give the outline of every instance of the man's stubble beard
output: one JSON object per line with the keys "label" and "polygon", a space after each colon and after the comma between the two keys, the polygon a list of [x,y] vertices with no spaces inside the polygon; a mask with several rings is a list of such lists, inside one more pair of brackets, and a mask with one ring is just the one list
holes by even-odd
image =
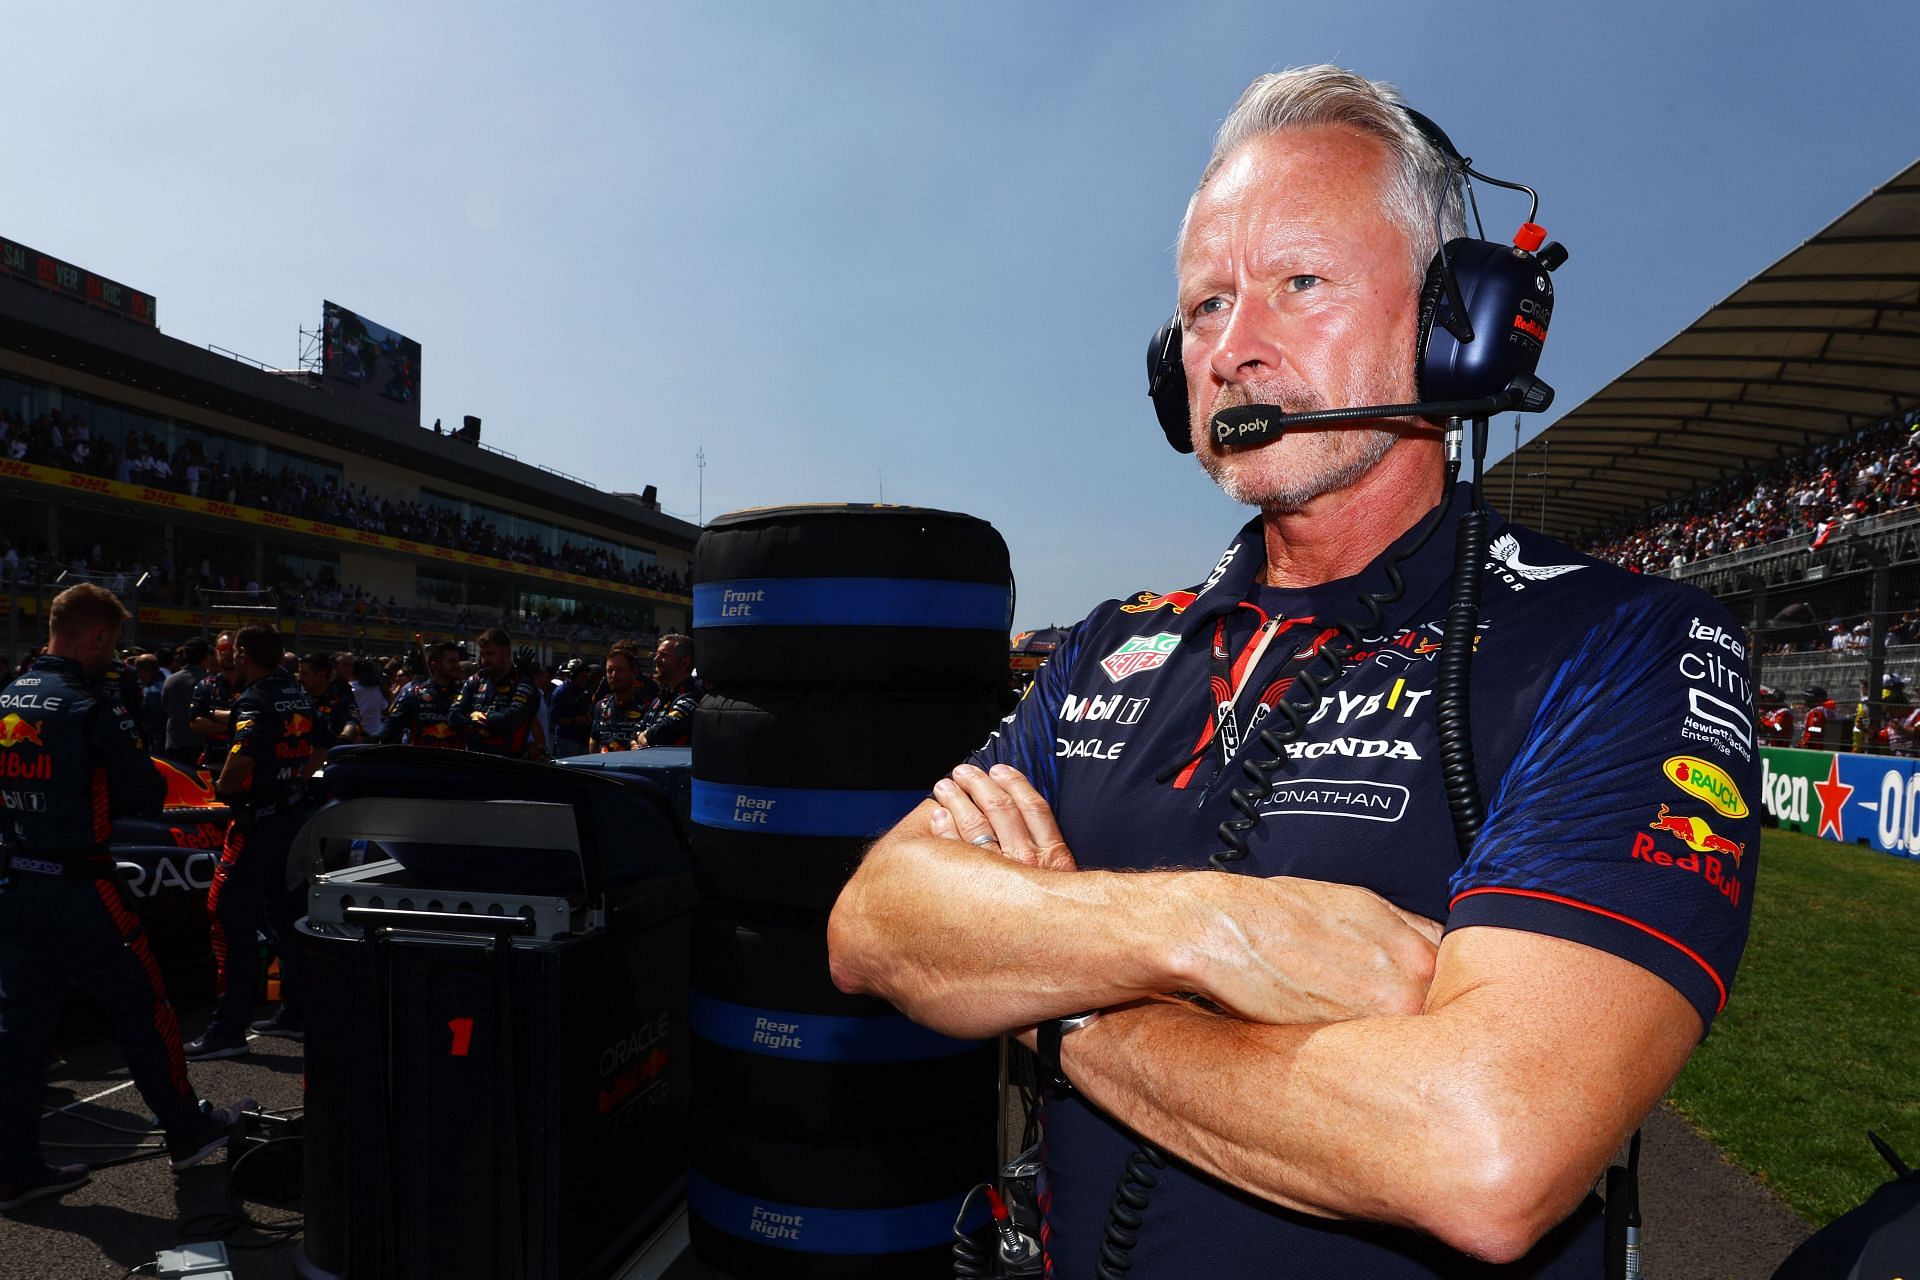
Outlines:
{"label": "man's stubble beard", "polygon": [[[1275,514],[1299,513],[1315,498],[1351,486],[1381,462],[1403,433],[1380,427],[1327,425],[1298,429],[1262,446],[1222,449],[1210,443],[1210,427],[1202,431],[1208,438],[1197,451],[1202,467],[1231,500]],[[1288,414],[1332,408],[1311,391],[1297,385],[1257,388],[1223,386],[1207,413],[1207,423],[1220,410],[1250,403],[1277,404]],[[1370,369],[1359,382],[1374,393],[1352,396],[1349,405],[1396,403],[1409,398],[1387,390],[1397,379],[1385,369]],[[1262,474],[1258,455],[1292,436],[1294,453],[1281,474]],[[1252,465],[1230,466],[1231,461],[1244,458]]]}

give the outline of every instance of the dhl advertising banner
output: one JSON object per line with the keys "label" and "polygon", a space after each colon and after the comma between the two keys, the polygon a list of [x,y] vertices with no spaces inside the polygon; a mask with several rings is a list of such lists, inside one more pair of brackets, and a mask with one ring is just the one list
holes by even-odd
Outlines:
{"label": "dhl advertising banner", "polygon": [[1777,820],[1782,829],[1807,833],[1842,843],[1866,843],[1878,850],[1898,856],[1920,858],[1920,766],[1920,759],[1766,747],[1762,749],[1762,801],[1765,813]]}
{"label": "dhl advertising banner", "polygon": [[109,480],[99,477],[11,459],[0,459],[0,479],[24,480],[61,489],[114,497],[151,506],[239,521],[258,526],[320,537],[356,546],[379,548],[461,565],[472,565],[550,581],[591,587],[603,591],[673,603],[686,603],[688,598],[656,590],[440,546],[212,500],[145,485]]}

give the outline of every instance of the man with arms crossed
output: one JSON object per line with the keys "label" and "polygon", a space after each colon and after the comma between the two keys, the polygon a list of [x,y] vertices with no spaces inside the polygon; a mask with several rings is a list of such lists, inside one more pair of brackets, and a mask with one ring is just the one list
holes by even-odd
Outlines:
{"label": "man with arms crossed", "polygon": [[[1677,1074],[1725,999],[1746,935],[1757,855],[1756,768],[1743,638],[1730,617],[1702,593],[1590,561],[1533,532],[1493,519],[1469,705],[1486,821],[1464,860],[1449,820],[1435,717],[1437,659],[1464,491],[1448,497],[1439,425],[1411,417],[1294,430],[1263,446],[1216,448],[1207,423],[1221,408],[1268,403],[1288,412],[1413,401],[1418,298],[1437,234],[1464,235],[1456,173],[1381,85],[1325,66],[1259,78],[1224,125],[1179,237],[1177,304],[1195,450],[1229,497],[1259,509],[1201,585],[1102,605],[1059,647],[1002,730],[872,849],[836,905],[828,932],[835,978],[953,1036],[1050,1033],[1066,1089],[1048,1092],[1041,1201],[1051,1276],[1093,1277],[1115,1185],[1142,1137],[1167,1154],[1131,1254],[1132,1276],[1420,1277],[1497,1274],[1598,1280],[1603,1258],[1594,1180]],[[1337,620],[1363,617],[1360,595],[1388,592],[1390,561],[1406,583],[1253,799],[1262,817],[1232,875],[1206,870],[1245,760],[1270,755],[1256,734]]]}

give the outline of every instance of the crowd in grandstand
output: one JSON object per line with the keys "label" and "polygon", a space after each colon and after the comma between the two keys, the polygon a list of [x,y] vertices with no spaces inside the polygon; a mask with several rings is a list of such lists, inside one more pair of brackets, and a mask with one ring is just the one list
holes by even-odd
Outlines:
{"label": "crowd in grandstand", "polygon": [[1913,506],[1920,500],[1920,455],[1906,426],[1890,423],[1792,456],[1758,472],[1747,472],[1656,510],[1649,523],[1603,532],[1586,547],[1587,553],[1639,572],[1662,572],[1711,557],[1792,538],[1820,539],[1851,521]]}
{"label": "crowd in grandstand", "polygon": [[119,442],[95,436],[84,419],[55,410],[26,421],[0,408],[0,456],[213,499],[234,504],[546,567],[678,594],[688,590],[684,577],[650,564],[627,565],[609,549],[564,541],[553,550],[532,534],[514,537],[483,516],[465,517],[450,505],[382,497],[361,486],[345,486],[330,474],[322,478],[289,466],[274,474],[244,463],[231,464],[224,451],[210,454],[197,439],[186,440],[170,453],[155,433],[129,430]]}

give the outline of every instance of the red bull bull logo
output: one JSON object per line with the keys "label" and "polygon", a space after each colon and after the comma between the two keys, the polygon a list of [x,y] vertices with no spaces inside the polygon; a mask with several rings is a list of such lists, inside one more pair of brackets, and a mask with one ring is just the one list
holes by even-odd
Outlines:
{"label": "red bull bull logo", "polygon": [[1175,591],[1159,595],[1146,592],[1138,593],[1134,603],[1120,606],[1122,612],[1132,614],[1149,613],[1169,605],[1177,616],[1196,601],[1198,593],[1191,591]]}
{"label": "red bull bull logo", "polygon": [[313,730],[313,721],[307,716],[297,713],[293,713],[288,718],[286,725],[286,734],[290,737],[300,737],[308,735]]}
{"label": "red bull bull logo", "polygon": [[0,746],[11,748],[24,743],[43,748],[40,723],[25,720],[16,713],[10,713],[0,720]]}
{"label": "red bull bull logo", "polygon": [[1656,819],[1649,827],[1654,830],[1663,830],[1677,836],[1696,852],[1724,854],[1732,858],[1737,866],[1744,853],[1744,845],[1714,833],[1705,819],[1671,814],[1668,806],[1663,804]]}

